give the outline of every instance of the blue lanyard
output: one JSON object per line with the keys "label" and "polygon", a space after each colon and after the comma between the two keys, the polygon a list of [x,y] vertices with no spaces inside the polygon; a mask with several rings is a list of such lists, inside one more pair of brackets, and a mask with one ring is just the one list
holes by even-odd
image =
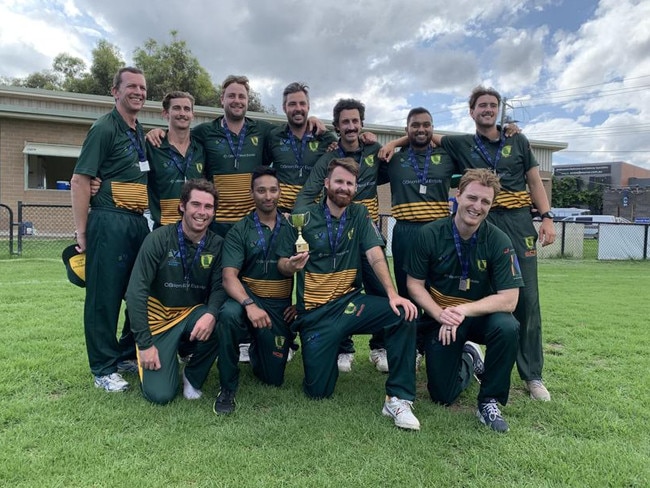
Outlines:
{"label": "blue lanyard", "polygon": [[361,162],[363,155],[363,147],[360,146],[359,150],[347,152],[343,150],[340,144],[340,140],[339,139],[339,144],[337,150],[340,157],[351,157],[356,160],[356,161],[361,167]]}
{"label": "blue lanyard", "polygon": [[253,212],[253,216],[255,224],[259,237],[263,252],[264,260],[264,269],[265,275],[268,271],[268,262],[271,249],[276,238],[279,233],[281,225],[281,216],[280,212],[276,212],[276,222],[267,246],[266,240],[264,234],[257,212]]}
{"label": "blue lanyard", "polygon": [[303,161],[304,157],[304,153],[310,136],[307,132],[303,135],[301,142],[301,147],[299,151],[296,142],[295,137],[291,129],[288,129],[288,137],[298,165],[300,168],[299,172],[299,176],[302,177],[304,164]]}
{"label": "blue lanyard", "polygon": [[326,202],[324,207],[327,226],[328,234],[329,241],[332,252],[333,262],[333,269],[336,269],[336,252],[340,242],[343,232],[346,221],[347,213],[347,209],[344,210],[340,218],[340,219],[335,240],[334,238],[332,220],[332,218],[330,210]]}
{"label": "blue lanyard", "polygon": [[481,138],[478,134],[474,134],[474,139],[480,154],[485,161],[492,169],[495,174],[497,173],[497,169],[498,165],[506,139],[504,135],[500,135],[500,143],[496,154],[495,155],[494,159],[491,158]]}
{"label": "blue lanyard", "polygon": [[180,255],[183,268],[184,278],[184,283],[188,286],[190,282],[191,270],[198,261],[200,255],[205,245],[205,235],[201,238],[191,263],[188,266],[187,259],[187,250],[185,244],[185,240],[182,228],[182,222],[177,223],[177,229]]}
{"label": "blue lanyard", "polygon": [[418,180],[421,185],[426,185],[428,173],[429,168],[431,160],[432,148],[428,144],[425,156],[424,167],[421,171],[414,151],[413,150],[412,146],[409,146],[408,153],[408,157],[412,167],[417,176]]}
{"label": "blue lanyard", "polygon": [[466,292],[469,288],[469,267],[471,250],[477,243],[477,230],[471,237],[469,247],[467,254],[463,256],[461,240],[457,227],[453,218],[452,219],[452,227],[455,246],[457,255],[461,265],[461,276],[459,289]]}
{"label": "blue lanyard", "polygon": [[169,147],[168,150],[170,158],[172,162],[186,182],[187,180],[187,173],[190,165],[192,161],[193,153],[193,149],[190,147],[184,159],[184,166],[181,162],[177,156],[177,153],[173,151],[171,147]]}
{"label": "blue lanyard", "polygon": [[143,162],[147,160],[146,155],[144,148],[144,134],[137,127],[137,132],[132,129],[127,129],[126,133],[135,148],[138,155],[139,161]]}
{"label": "blue lanyard", "polygon": [[234,157],[234,165],[235,169],[239,169],[239,158],[241,155],[246,134],[247,128],[247,122],[245,121],[239,136],[238,145],[236,149],[228,126],[225,117],[223,120],[223,125],[225,134],[232,153]]}

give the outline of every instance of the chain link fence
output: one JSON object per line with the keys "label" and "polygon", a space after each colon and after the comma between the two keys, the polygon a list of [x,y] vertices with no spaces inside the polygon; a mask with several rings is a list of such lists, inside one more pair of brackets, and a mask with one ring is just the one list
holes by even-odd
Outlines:
{"label": "chain link fence", "polygon": [[[8,205],[0,204],[0,258],[16,257],[27,258],[59,258],[63,249],[73,242],[74,228],[71,205],[61,205],[29,204],[18,202],[16,215]],[[553,244],[545,247],[537,245],[539,259],[554,258],[615,260],[644,260],[650,258],[649,234],[650,224],[603,223],[590,225],[572,222],[554,222],[557,238]],[[396,220],[389,215],[381,214],[378,226],[387,243],[387,253],[390,257],[392,231]],[[537,229],[542,222],[535,222]]]}
{"label": "chain link fence", "polygon": [[[572,222],[555,222],[556,240],[552,245],[542,246],[537,242],[537,250],[539,259],[557,258],[580,259],[618,260],[641,260],[650,258],[650,250],[648,241],[650,224],[603,223],[588,225]],[[379,224],[380,230],[387,242],[387,256],[391,256],[391,241],[395,219],[389,215],[381,214]],[[541,221],[534,222],[536,229],[541,225]]]}
{"label": "chain link fence", "polygon": [[19,201],[17,205],[17,211],[14,215],[10,207],[0,204],[0,258],[14,257],[29,258],[60,258],[62,250],[73,242],[74,228],[71,205],[28,204]]}

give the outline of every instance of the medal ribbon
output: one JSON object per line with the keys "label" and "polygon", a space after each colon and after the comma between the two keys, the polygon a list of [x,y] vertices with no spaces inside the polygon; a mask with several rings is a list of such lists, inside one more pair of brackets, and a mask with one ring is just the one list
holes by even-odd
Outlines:
{"label": "medal ribbon", "polygon": [[127,129],[126,133],[135,148],[138,155],[139,161],[143,162],[147,160],[146,156],[144,140],[144,135],[138,126],[137,132],[132,129]]}
{"label": "medal ribbon", "polygon": [[465,280],[469,278],[469,270],[470,254],[471,250],[477,243],[477,232],[473,233],[470,239],[469,249],[465,257],[463,255],[460,235],[454,220],[452,218],[452,226],[454,241],[456,249],[457,255],[459,259],[461,266],[461,280]]}
{"label": "medal ribbon", "polygon": [[336,235],[336,239],[334,239],[333,227],[332,222],[332,218],[330,210],[326,202],[324,207],[326,219],[328,234],[329,241],[332,252],[334,263],[336,262],[336,251],[340,242],[346,221],[347,216],[346,209],[341,215]]}
{"label": "medal ribbon", "polygon": [[245,121],[239,136],[237,148],[235,148],[234,142],[230,131],[228,127],[226,119],[224,117],[223,124],[224,130],[231,152],[234,156],[235,160],[235,168],[238,169],[239,165],[239,158],[242,152],[244,142],[246,134],[247,128],[247,124]]}
{"label": "medal ribbon", "polygon": [[205,234],[202,238],[199,243],[191,263],[188,266],[187,257],[187,249],[185,245],[185,240],[182,228],[182,224],[180,221],[177,225],[177,229],[180,255],[183,268],[184,278],[184,283],[189,284],[192,269],[198,260],[201,253],[205,245]]}
{"label": "medal ribbon", "polygon": [[413,148],[409,145],[408,154],[409,160],[417,176],[419,183],[426,186],[427,177],[430,164],[431,160],[432,148],[428,144],[425,156],[424,167],[422,170],[419,167],[418,161]]}
{"label": "medal ribbon", "polygon": [[253,216],[255,224],[260,240],[262,247],[265,263],[267,263],[269,258],[270,252],[272,246],[274,241],[279,233],[281,225],[281,216],[280,212],[276,212],[276,222],[267,246],[266,240],[264,234],[258,214],[254,212]]}
{"label": "medal ribbon", "polygon": [[506,139],[504,135],[500,135],[500,143],[497,151],[495,155],[494,159],[491,158],[484,143],[483,142],[481,137],[477,134],[475,134],[474,139],[477,146],[479,152],[481,156],[485,161],[492,169],[495,174],[497,173],[497,169],[498,165]]}
{"label": "medal ribbon", "polygon": [[168,150],[170,158],[172,162],[186,182],[187,178],[187,174],[193,155],[193,149],[190,147],[184,160],[184,164],[180,161],[178,157],[176,152],[170,147]]}

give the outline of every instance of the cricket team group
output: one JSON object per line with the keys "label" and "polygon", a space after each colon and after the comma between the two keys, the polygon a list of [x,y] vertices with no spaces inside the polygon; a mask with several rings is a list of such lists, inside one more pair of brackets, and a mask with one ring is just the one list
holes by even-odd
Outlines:
{"label": "cricket team group", "polygon": [[[162,101],[162,113],[169,127],[145,133],[137,117],[147,98],[145,74],[128,66],[116,74],[113,83],[114,110],[96,120],[87,134],[70,183],[77,250],[85,253],[84,331],[89,362],[95,386],[110,392],[122,392],[130,386],[121,374],[137,374],[145,399],[161,405],[172,401],[180,387],[186,400],[199,399],[211,368],[216,363],[220,388],[212,409],[219,415],[234,413],[239,382],[241,345],[245,345],[254,377],[265,384],[282,386],[287,362],[299,346],[304,370],[303,390],[310,398],[332,397],[339,374],[352,370],[355,334],[370,335],[370,360],[386,377],[383,413],[402,429],[421,429],[412,407],[416,394],[416,370],[424,357],[428,391],[433,402],[448,406],[475,380],[480,382],[476,415],[481,423],[500,433],[510,429],[498,406],[507,404],[514,364],[532,400],[551,400],[542,380],[543,359],[536,248],[555,241],[552,213],[529,142],[517,129],[504,131],[497,124],[501,98],[495,89],[478,86],[471,93],[468,110],[476,125],[475,135],[441,136],[434,134],[432,116],[426,108],[413,108],[407,116],[405,137],[381,146],[373,133],[363,132],[365,105],[356,99],[339,99],[333,110],[333,122],[338,138],[310,113],[308,86],[295,82],[284,88],[282,106],[287,124],[276,125],[247,117],[250,84],[245,76],[228,76],[222,85],[223,116],[192,127],[194,98],[188,92],[169,92]],[[391,213],[395,220],[392,236],[394,286],[379,227],[377,185],[391,184]],[[460,173],[454,209],[450,211],[449,190]],[[118,333],[122,300],[127,300],[123,329]],[[531,208],[542,216],[539,231],[534,228]],[[149,208],[154,231],[143,213]]]}

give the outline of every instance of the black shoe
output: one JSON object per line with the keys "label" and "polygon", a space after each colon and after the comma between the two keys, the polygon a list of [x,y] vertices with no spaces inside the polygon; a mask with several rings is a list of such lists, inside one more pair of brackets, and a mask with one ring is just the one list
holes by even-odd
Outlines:
{"label": "black shoe", "polygon": [[462,351],[468,354],[472,357],[474,378],[475,377],[478,383],[481,383],[485,370],[484,360],[482,352],[479,346],[473,342],[467,341],[464,345]]}
{"label": "black shoe", "polygon": [[504,420],[498,407],[496,399],[489,399],[485,402],[479,403],[477,412],[477,416],[481,422],[485,425],[498,432],[507,432],[509,429],[508,423]]}
{"label": "black shoe", "polygon": [[219,393],[214,403],[213,410],[215,414],[220,415],[231,414],[235,409],[235,392],[227,389],[222,389]]}

